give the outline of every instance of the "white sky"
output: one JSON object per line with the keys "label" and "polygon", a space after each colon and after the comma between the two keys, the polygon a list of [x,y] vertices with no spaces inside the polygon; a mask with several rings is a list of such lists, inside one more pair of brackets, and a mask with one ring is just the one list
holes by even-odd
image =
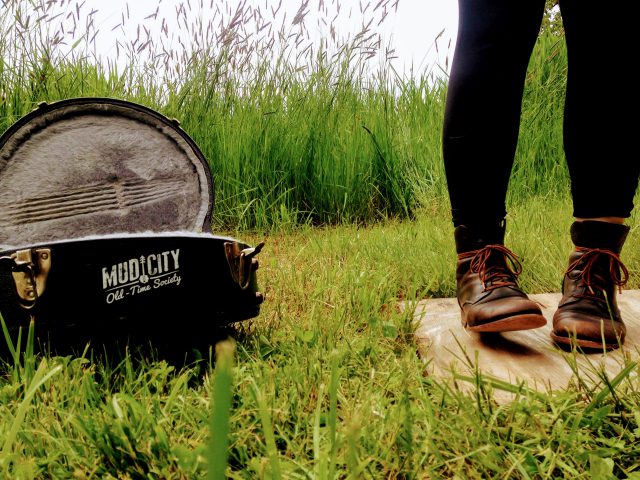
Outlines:
{"label": "white sky", "polygon": [[[419,71],[436,63],[444,68],[447,55],[449,56],[449,65],[452,56],[457,32],[458,10],[456,0],[400,0],[397,13],[392,17],[387,26],[388,30],[386,34],[390,36],[399,56],[398,63],[401,69],[413,65],[415,70]],[[443,32],[441,37],[435,42],[436,37]]]}
{"label": "white sky", "polygon": [[[398,0],[396,8],[393,1],[389,3],[388,14],[380,26],[372,25],[371,30],[381,33],[384,45],[390,45],[395,48],[395,55],[399,57],[392,61],[396,70],[408,74],[412,70],[418,74],[426,70],[435,71],[446,68],[447,57],[452,56],[457,26],[457,0]],[[84,15],[95,9],[94,22],[99,31],[95,41],[97,53],[103,57],[115,58],[115,46],[117,39],[124,43],[136,38],[136,27],[140,24],[160,28],[163,18],[174,38],[179,30],[176,9],[181,3],[190,5],[187,10],[191,22],[201,15],[205,24],[211,14],[210,6],[222,8],[239,5],[239,0],[80,0],[75,3],[62,1],[63,9],[74,10],[79,3]],[[311,40],[328,34],[328,28],[320,29],[317,24],[319,6],[325,5],[326,16],[333,17],[339,4],[340,14],[335,24],[339,35],[344,36],[357,32],[362,25],[361,18],[371,18],[371,12],[379,0],[309,0],[305,22]],[[282,0],[282,11],[286,10],[288,22],[291,22],[303,0]],[[279,0],[247,0],[247,4],[261,7],[263,12],[276,7]],[[367,13],[361,16],[360,11],[368,2],[371,6]],[[159,6],[158,14],[155,19],[144,19],[154,13]],[[352,11],[354,15],[348,15],[347,11]]]}

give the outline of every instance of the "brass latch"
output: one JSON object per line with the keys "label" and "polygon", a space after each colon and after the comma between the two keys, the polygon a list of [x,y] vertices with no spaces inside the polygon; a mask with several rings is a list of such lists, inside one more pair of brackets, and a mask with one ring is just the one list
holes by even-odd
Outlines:
{"label": "brass latch", "polygon": [[13,261],[12,274],[21,306],[26,309],[30,309],[34,306],[37,299],[41,296],[45,289],[47,277],[51,267],[51,250],[48,248],[38,248],[36,249],[28,249],[16,251],[16,252],[7,257]]}
{"label": "brass latch", "polygon": [[241,250],[238,242],[225,242],[224,247],[232,278],[243,290],[247,289],[250,283],[251,273],[258,269],[258,261],[254,257],[261,251],[265,244],[264,241],[252,248],[246,248]]}

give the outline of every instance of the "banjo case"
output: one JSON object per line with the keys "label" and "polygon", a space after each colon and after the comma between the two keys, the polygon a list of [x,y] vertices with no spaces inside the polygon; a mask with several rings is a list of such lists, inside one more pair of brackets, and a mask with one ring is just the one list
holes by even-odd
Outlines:
{"label": "banjo case", "polygon": [[0,310],[10,333],[26,327],[33,318],[37,335],[44,333],[51,339],[68,337],[97,338],[111,336],[142,339],[192,337],[230,323],[257,317],[263,297],[256,289],[257,256],[263,244],[253,248],[237,239],[209,234],[213,205],[213,184],[209,167],[198,146],[175,122],[146,107],[121,100],[98,98],[79,98],[41,105],[9,128],[0,138]]}

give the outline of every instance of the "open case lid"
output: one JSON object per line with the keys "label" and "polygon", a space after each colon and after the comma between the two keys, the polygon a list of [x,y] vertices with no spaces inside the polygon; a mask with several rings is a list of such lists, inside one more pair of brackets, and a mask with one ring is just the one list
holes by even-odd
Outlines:
{"label": "open case lid", "polygon": [[102,98],[76,98],[40,106],[17,122],[0,137],[0,248],[96,235],[124,232],[209,231],[213,202],[213,184],[208,164],[193,140],[174,122],[148,108],[126,101]]}

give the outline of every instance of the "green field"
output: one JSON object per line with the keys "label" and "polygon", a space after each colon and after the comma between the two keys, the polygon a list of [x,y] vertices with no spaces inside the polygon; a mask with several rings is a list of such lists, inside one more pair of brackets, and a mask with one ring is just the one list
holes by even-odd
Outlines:
{"label": "green field", "polygon": [[[78,54],[61,60],[46,50],[47,40],[23,53],[10,35],[39,28],[5,6],[0,21],[5,34],[0,42],[0,131],[41,102],[76,96],[108,96],[139,102],[178,119],[203,151],[214,173],[216,204],[213,232],[233,235],[253,244],[265,240],[258,280],[267,297],[259,317],[233,327],[230,339],[217,345],[219,362],[209,362],[216,349],[201,353],[205,359],[185,366],[158,356],[136,352],[99,358],[80,345],[76,355],[56,356],[34,352],[27,330],[22,332],[19,351],[0,365],[0,478],[220,478],[220,474],[235,478],[640,478],[640,383],[636,364],[629,362],[621,375],[588,388],[578,375],[565,391],[534,393],[522,385],[498,383],[480,375],[464,380],[476,386],[471,396],[444,381],[424,375],[425,365],[417,355],[411,315],[396,308],[400,302],[455,295],[455,255],[440,143],[445,84],[426,73],[420,80],[397,77],[391,69],[362,75],[359,39],[345,45],[337,57],[313,54],[303,72],[294,64],[269,60],[244,72],[239,50],[211,47],[162,77],[137,62],[121,72]],[[572,220],[568,179],[562,152],[562,113],[566,58],[562,38],[550,33],[542,35],[532,59],[526,85],[520,141],[510,189],[507,243],[523,260],[522,287],[532,293],[557,291],[571,246],[568,231]],[[637,209],[628,223],[632,230],[621,257],[631,273],[627,288],[640,289],[640,218]],[[513,403],[497,404],[491,396],[495,388],[516,394]]]}
{"label": "green field", "polygon": [[[16,40],[0,42],[0,67],[0,132],[41,102],[79,96],[115,97],[137,102],[179,119],[184,130],[195,140],[210,163],[215,179],[216,211],[214,229],[267,229],[285,224],[308,224],[366,223],[390,217],[409,218],[421,207],[447,200],[440,142],[446,82],[433,69],[413,78],[398,74],[388,62],[376,67],[368,63],[367,54],[375,41],[355,38],[335,47],[335,57],[322,50],[292,58],[294,51],[263,50],[267,47],[257,40],[210,48],[188,56],[182,51],[176,68],[157,73],[165,61],[144,49],[123,71],[78,53],[56,60],[45,40],[34,41],[37,19],[32,19],[30,28],[21,29],[6,12],[0,23]],[[562,154],[562,119],[566,57],[562,38],[549,34],[542,36],[531,62],[524,100],[521,140],[514,169],[510,201],[521,202],[535,196],[567,198],[568,180]],[[261,53],[257,60],[250,56],[256,51]],[[365,39],[374,32],[363,30]]]}

